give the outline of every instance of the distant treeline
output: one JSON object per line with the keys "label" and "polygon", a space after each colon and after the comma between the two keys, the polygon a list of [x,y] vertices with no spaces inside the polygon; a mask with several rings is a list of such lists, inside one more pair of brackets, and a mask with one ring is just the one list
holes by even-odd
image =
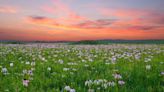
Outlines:
{"label": "distant treeline", "polygon": [[164,40],[93,40],[95,41],[91,40],[85,40],[85,41],[71,42],[71,44],[76,44],[74,45],[79,44],[94,44],[92,45],[101,44],[164,44]]}
{"label": "distant treeline", "polygon": [[1,44],[25,44],[27,42],[17,41],[0,41]]}
{"label": "distant treeline", "polygon": [[91,45],[106,44],[164,44],[164,40],[85,40],[81,41],[0,41],[0,43],[7,44],[21,44],[36,43],[67,43],[73,45],[77,45],[79,44],[86,45],[84,44],[88,45],[86,44]]}
{"label": "distant treeline", "polygon": [[69,43],[66,41],[0,41],[0,43],[5,44],[22,44],[35,43]]}

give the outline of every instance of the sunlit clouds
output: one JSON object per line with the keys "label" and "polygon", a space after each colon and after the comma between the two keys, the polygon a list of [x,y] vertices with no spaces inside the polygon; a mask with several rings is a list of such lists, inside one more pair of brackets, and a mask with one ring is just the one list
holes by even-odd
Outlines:
{"label": "sunlit clouds", "polygon": [[[104,29],[109,28],[111,24],[115,21],[117,20],[110,19],[106,19],[92,20],[85,20],[81,22],[77,22],[68,24],[64,24],[60,23],[60,20],[58,19],[53,19],[41,16],[28,16],[26,19],[26,21],[32,24],[36,24],[37,25],[51,27],[60,29],[73,30],[83,30],[96,29],[94,30],[100,29]],[[73,19],[76,20],[76,19],[77,18]],[[65,22],[67,22],[66,20]]]}
{"label": "sunlit clouds", "polygon": [[[21,41],[22,40],[85,40],[108,39],[164,39],[164,15],[163,10],[160,3],[164,3],[163,1],[157,2],[161,0],[153,1],[155,0],[150,0],[148,4],[144,6],[143,4],[149,1],[140,1],[142,0],[137,1],[131,0],[133,1],[126,0],[123,2],[120,0],[111,2],[109,1],[101,1],[97,0],[93,1],[69,0],[53,0],[41,1],[37,0],[32,3],[25,0],[19,1],[15,0],[11,1],[7,0],[8,1],[3,1],[0,5],[0,32],[2,33],[0,39],[15,40],[20,40],[17,38],[22,37]],[[27,5],[31,3],[31,6]]]}
{"label": "sunlit clouds", "polygon": [[7,6],[0,6],[0,13],[17,13],[18,11],[15,7]]}

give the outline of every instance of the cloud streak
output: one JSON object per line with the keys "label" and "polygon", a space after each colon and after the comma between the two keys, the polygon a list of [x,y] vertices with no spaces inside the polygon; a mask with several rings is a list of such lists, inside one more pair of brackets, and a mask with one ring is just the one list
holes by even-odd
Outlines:
{"label": "cloud streak", "polygon": [[76,26],[81,28],[85,28],[88,29],[86,28],[95,29],[99,29],[111,27],[109,26],[111,25],[117,20],[111,19],[98,19],[100,20],[89,21],[85,21],[76,25]]}
{"label": "cloud streak", "polygon": [[7,6],[0,6],[0,13],[17,13],[18,11],[15,7]]}
{"label": "cloud streak", "polygon": [[106,19],[90,20],[84,20],[83,22],[79,22],[72,24],[62,24],[57,21],[60,19],[54,19],[41,16],[30,16],[26,18],[26,21],[29,23],[41,26],[45,26],[59,29],[70,30],[80,30],[93,29],[97,30],[98,29],[103,29],[108,28],[117,20],[111,19]]}
{"label": "cloud streak", "polygon": [[51,0],[53,5],[54,6],[49,6],[47,5],[41,6],[41,10],[50,14],[53,14],[58,18],[58,22],[59,21],[66,24],[72,24],[76,22],[79,22],[83,20],[87,20],[88,18],[84,16],[79,15],[79,14],[71,9],[68,4],[65,3],[60,0]]}
{"label": "cloud streak", "polygon": [[129,26],[129,29],[140,30],[154,30],[158,28],[162,28],[159,26],[148,26],[140,25],[138,26]]}
{"label": "cloud streak", "polygon": [[57,19],[54,19],[41,16],[30,16],[26,18],[27,23],[34,24],[39,26],[43,26],[51,28],[59,29],[70,30],[80,30],[82,29],[74,27],[71,25],[62,24],[58,23]]}
{"label": "cloud streak", "polygon": [[148,10],[132,9],[119,9],[103,8],[97,8],[97,11],[101,13],[100,14],[104,16],[105,17],[113,17],[119,20],[115,22],[114,21],[113,26],[116,28],[118,28],[130,30],[144,30],[142,31],[151,30],[155,30],[161,28],[159,29],[164,29],[164,13],[159,11]]}

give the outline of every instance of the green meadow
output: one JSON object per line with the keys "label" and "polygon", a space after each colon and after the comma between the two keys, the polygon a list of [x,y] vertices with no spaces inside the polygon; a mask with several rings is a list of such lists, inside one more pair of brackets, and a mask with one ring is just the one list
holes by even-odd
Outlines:
{"label": "green meadow", "polygon": [[98,45],[78,45],[56,44],[47,44],[49,43],[41,44],[36,44],[1,44],[0,49],[0,92],[164,92],[164,45],[158,44],[159,45],[151,44],[120,44]]}

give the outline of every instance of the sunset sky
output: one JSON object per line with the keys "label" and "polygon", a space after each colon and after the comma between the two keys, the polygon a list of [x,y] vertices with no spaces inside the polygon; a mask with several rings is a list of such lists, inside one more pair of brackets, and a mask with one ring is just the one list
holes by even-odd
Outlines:
{"label": "sunset sky", "polygon": [[58,41],[67,40],[71,41],[84,40],[109,39],[126,39],[130,40],[143,39],[164,39],[164,0],[0,0],[0,40],[15,40],[32,41],[36,40],[45,41]]}

